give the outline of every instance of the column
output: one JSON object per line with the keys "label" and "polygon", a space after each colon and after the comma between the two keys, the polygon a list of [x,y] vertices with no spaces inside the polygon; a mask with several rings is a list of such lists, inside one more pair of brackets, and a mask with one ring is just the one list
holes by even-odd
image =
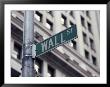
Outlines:
{"label": "column", "polygon": [[47,61],[43,61],[42,68],[42,76],[45,77],[47,76],[48,70],[47,68],[48,66],[46,62]]}

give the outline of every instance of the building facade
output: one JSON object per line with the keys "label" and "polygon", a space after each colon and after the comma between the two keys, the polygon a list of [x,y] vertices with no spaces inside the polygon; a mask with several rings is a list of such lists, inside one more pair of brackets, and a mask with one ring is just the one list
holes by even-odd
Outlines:
{"label": "building facade", "polygon": [[[74,24],[76,24],[78,38],[60,46],[44,54],[39,57],[36,57],[34,62],[35,64],[34,69],[35,67],[35,76],[38,77],[99,77],[100,75],[100,26],[99,28],[100,16],[99,11],[49,11],[45,10],[47,11],[35,11],[34,18],[34,43],[37,43],[42,41],[47,38],[48,38],[53,35],[58,33]],[[23,33],[24,15],[24,11],[12,11],[11,14],[11,76],[14,77],[19,77],[21,76],[22,62],[22,53]]]}

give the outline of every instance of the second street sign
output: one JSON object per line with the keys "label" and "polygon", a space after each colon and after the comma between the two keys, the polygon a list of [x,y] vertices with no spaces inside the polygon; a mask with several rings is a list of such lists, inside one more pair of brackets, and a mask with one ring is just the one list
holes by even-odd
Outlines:
{"label": "second street sign", "polygon": [[58,46],[71,40],[72,40],[77,37],[77,32],[76,25],[72,25],[72,26],[65,30],[60,32],[60,33],[57,34],[41,42],[36,44],[36,57],[37,57],[52,49]]}

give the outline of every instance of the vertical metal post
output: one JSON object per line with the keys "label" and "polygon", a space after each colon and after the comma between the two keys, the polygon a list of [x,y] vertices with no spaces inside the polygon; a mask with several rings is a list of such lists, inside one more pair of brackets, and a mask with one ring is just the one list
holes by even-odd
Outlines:
{"label": "vertical metal post", "polygon": [[22,77],[34,77],[35,73],[34,72],[34,61],[32,57],[32,46],[34,39],[34,11],[27,10],[29,11],[25,11],[24,18],[24,24],[23,39],[23,52],[22,67]]}

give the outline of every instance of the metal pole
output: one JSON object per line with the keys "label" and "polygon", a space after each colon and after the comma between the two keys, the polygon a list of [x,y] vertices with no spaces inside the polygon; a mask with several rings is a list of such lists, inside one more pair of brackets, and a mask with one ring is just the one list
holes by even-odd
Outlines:
{"label": "metal pole", "polygon": [[27,10],[29,11],[25,11],[24,18],[24,24],[23,39],[23,52],[22,67],[22,77],[34,77],[35,76],[34,69],[34,61],[32,57],[32,46],[34,39],[34,11]]}

